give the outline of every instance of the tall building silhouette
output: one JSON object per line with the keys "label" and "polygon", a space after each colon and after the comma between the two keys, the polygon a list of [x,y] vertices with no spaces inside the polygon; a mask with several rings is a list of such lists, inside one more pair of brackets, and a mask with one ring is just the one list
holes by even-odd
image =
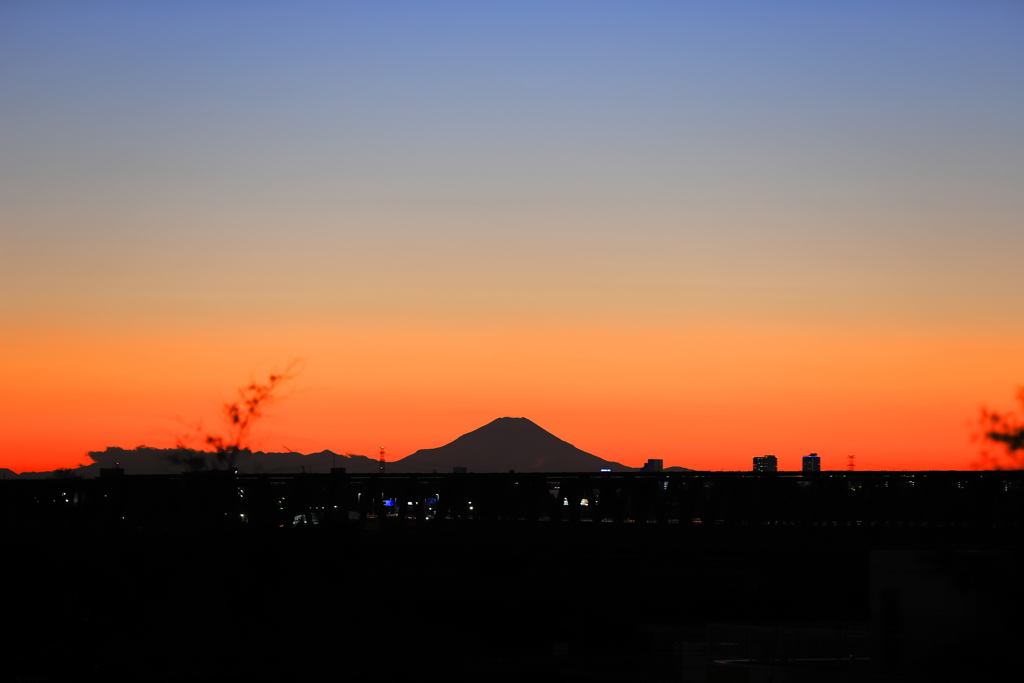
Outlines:
{"label": "tall building silhouette", "polygon": [[807,472],[816,472],[820,471],[820,459],[817,453],[809,453],[811,454],[802,457],[802,471]]}
{"label": "tall building silhouette", "polygon": [[778,470],[777,465],[777,459],[775,455],[767,455],[763,456],[758,456],[753,458],[753,472],[775,472]]}

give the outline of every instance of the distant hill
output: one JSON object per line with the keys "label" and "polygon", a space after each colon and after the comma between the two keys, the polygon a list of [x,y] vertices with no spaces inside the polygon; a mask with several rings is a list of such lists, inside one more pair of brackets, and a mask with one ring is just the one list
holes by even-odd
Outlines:
{"label": "distant hill", "polygon": [[584,451],[560,439],[526,418],[501,417],[440,447],[419,450],[407,457],[388,464],[388,470],[395,472],[428,472],[451,473],[453,466],[465,467],[471,472],[575,472],[598,471],[603,468],[619,471],[630,471],[634,469],[615,462],[607,461]]}
{"label": "distant hill", "polygon": [[[64,475],[86,478],[98,477],[100,468],[122,467],[129,475],[156,474],[178,474],[189,468],[182,461],[191,456],[208,457],[212,454],[186,449],[163,449],[141,446],[134,449],[110,447],[102,451],[88,452],[94,463],[65,471]],[[238,459],[238,470],[244,473],[328,473],[332,467],[343,467],[350,473],[368,473],[378,471],[379,465],[376,459],[358,455],[336,454],[327,449],[318,453],[304,454],[293,452],[276,453],[259,451],[241,454]],[[40,479],[55,477],[55,472],[24,472],[19,475],[9,470],[0,470],[5,479]]]}
{"label": "distant hill", "polygon": [[[526,418],[501,417],[438,448],[418,450],[410,456],[386,464],[386,471],[396,473],[451,473],[454,467],[464,467],[470,472],[586,472],[607,469],[617,472],[628,472],[636,469],[592,455],[560,439]],[[60,476],[97,477],[101,468],[122,467],[126,474],[177,474],[189,468],[186,462],[193,457],[208,458],[213,454],[187,449],[163,449],[140,446],[133,449],[109,447],[102,451],[88,452],[94,464],[60,472]],[[378,460],[367,456],[338,454],[326,450],[312,454],[258,451],[239,455],[237,466],[241,473],[328,473],[332,467],[345,468],[348,473],[373,473],[379,470]],[[58,476],[53,472],[24,472],[19,475],[9,470],[0,470],[0,475],[7,479],[37,479]],[[692,471],[679,467],[669,467],[665,471]]]}

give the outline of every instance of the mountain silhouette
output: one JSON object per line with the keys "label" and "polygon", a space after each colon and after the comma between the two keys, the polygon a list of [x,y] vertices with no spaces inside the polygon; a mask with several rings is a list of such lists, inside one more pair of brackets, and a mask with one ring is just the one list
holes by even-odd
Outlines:
{"label": "mountain silhouette", "polygon": [[[329,450],[316,453],[246,451],[240,454],[237,468],[244,474],[271,473],[294,474],[303,473],[327,473],[334,467],[345,468],[348,473],[371,473],[379,471],[379,462],[374,458],[351,454],[337,454]],[[178,474],[189,468],[181,462],[182,456],[198,455],[212,460],[212,453],[180,448],[155,448],[140,446],[133,449],[109,447],[102,451],[92,451],[87,453],[94,463],[65,471],[65,475],[84,478],[93,478],[99,476],[101,468],[121,467],[129,475]],[[8,469],[0,469],[0,477],[7,479],[41,479],[56,476],[53,471],[15,473]]]}
{"label": "mountain silhouette", "polygon": [[[604,469],[620,472],[636,471],[636,469],[592,455],[560,439],[527,418],[501,417],[438,448],[422,449],[404,458],[385,464],[388,473],[451,473],[454,467],[464,467],[470,472],[594,472]],[[155,448],[140,446],[133,449],[114,447],[88,453],[93,463],[61,472],[15,472],[0,467],[0,476],[5,479],[39,479],[60,476],[91,478],[98,476],[101,468],[121,467],[127,474],[177,474],[188,468],[182,463],[184,455],[212,458],[212,454],[183,448]],[[376,458],[352,454],[336,454],[328,449],[317,453],[246,451],[239,456],[238,470],[246,474],[269,473],[326,473],[336,466],[354,474],[379,472],[379,464]],[[664,471],[693,471],[680,467],[668,467]]]}
{"label": "mountain silhouette", "polygon": [[584,451],[555,436],[527,418],[521,417],[501,417],[440,447],[419,450],[403,459],[388,464],[388,470],[395,472],[451,472],[453,467],[465,467],[471,472],[575,472],[598,471],[603,468],[619,471],[630,471],[634,469],[615,462],[607,461]]}

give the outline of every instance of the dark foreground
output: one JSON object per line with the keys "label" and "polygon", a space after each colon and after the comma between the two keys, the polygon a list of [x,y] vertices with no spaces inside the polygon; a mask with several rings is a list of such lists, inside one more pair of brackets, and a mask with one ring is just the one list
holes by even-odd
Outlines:
{"label": "dark foreground", "polygon": [[[193,516],[184,525],[120,525],[100,506],[93,517],[75,518],[72,502],[25,513],[29,498],[72,491],[72,481],[4,491],[4,646],[3,680],[47,681],[124,680],[370,680],[823,681],[1019,680],[1023,614],[1020,503],[1012,487],[992,488],[1010,497],[960,508],[972,521],[813,519],[695,521],[669,504],[649,520],[580,513],[578,505],[564,519],[542,512],[536,520],[487,515],[388,516],[350,510],[309,523],[292,508],[260,525]],[[79,488],[81,495],[102,495],[98,481]],[[218,504],[194,498],[189,505],[211,512]],[[115,486],[131,487],[131,476]]]}

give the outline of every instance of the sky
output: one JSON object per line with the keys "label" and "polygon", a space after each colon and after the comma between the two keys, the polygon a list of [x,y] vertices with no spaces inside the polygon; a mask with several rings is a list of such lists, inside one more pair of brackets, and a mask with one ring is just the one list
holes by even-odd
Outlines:
{"label": "sky", "polygon": [[637,467],[651,457],[694,469],[745,470],[755,455],[776,454],[781,469],[798,469],[800,456],[817,451],[825,469],[844,469],[852,454],[858,469],[962,469],[977,463],[980,447],[972,438],[981,406],[1010,410],[1024,371],[1024,5],[1015,2],[697,2],[77,3],[44,1],[0,3],[0,467],[21,471],[75,466],[106,446],[168,446],[222,430],[218,408],[242,386],[291,366],[297,371],[253,430],[254,449],[374,454],[384,445],[390,460],[443,444],[500,416],[522,416],[594,455]]}

